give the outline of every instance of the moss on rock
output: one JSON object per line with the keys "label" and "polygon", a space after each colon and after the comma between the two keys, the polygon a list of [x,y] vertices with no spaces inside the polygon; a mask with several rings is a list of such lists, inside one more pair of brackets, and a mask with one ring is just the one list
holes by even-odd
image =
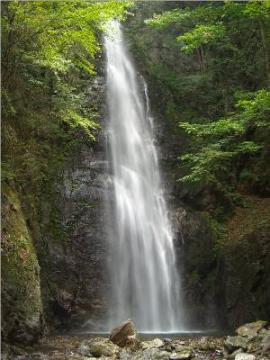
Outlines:
{"label": "moss on rock", "polygon": [[3,339],[7,341],[26,343],[30,343],[34,342],[42,331],[42,306],[40,288],[39,266],[32,238],[28,230],[22,210],[21,204],[17,194],[10,186],[4,184],[2,188],[2,321]]}

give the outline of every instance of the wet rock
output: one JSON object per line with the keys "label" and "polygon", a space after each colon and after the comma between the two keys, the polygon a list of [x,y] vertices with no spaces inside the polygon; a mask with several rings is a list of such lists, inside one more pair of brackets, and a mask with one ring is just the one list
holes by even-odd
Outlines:
{"label": "wet rock", "polygon": [[[136,351],[131,354],[131,357],[123,357],[123,359],[124,360],[169,360],[170,356],[170,352],[165,351],[157,348],[150,348],[152,349],[147,349],[143,351],[141,350]],[[122,360],[122,358],[120,358],[121,360]]]}
{"label": "wet rock", "polygon": [[177,340],[174,339],[170,344],[172,349],[175,350],[177,349],[175,348],[179,348],[182,349],[182,348],[187,346],[187,343],[185,341],[181,341]]}
{"label": "wet rock", "polygon": [[168,338],[164,338],[164,342],[167,343],[171,343],[172,341],[172,339]]}
{"label": "wet rock", "polygon": [[48,359],[48,355],[41,353],[36,353],[32,354],[32,359],[35,360],[46,360]]}
{"label": "wet rock", "polygon": [[137,334],[134,323],[129,320],[124,322],[119,326],[117,327],[112,330],[110,336],[110,340],[115,344],[121,347],[130,346],[128,347],[133,347],[137,344],[137,340],[136,338]]}
{"label": "wet rock", "polygon": [[132,355],[131,352],[126,349],[125,349],[121,350],[121,351],[119,355],[119,359],[122,360],[130,360],[132,359]]}
{"label": "wet rock", "polygon": [[137,335],[131,335],[127,337],[126,344],[125,346],[129,348],[134,349],[139,345],[139,341],[136,336]]}
{"label": "wet rock", "polygon": [[41,353],[32,353],[34,354],[25,355],[21,355],[16,357],[15,360],[47,360],[49,359],[48,355]]}
{"label": "wet rock", "polygon": [[86,356],[90,355],[89,345],[88,344],[86,339],[85,341],[83,341],[80,345],[78,349],[78,353],[84,356]]}
{"label": "wet rock", "polygon": [[163,343],[162,349],[167,351],[171,352],[175,349],[173,341],[170,339],[163,339],[164,345]]}
{"label": "wet rock", "polygon": [[206,350],[204,351],[208,350],[208,341],[207,337],[203,337],[199,340],[198,344],[198,348],[201,350]]}
{"label": "wet rock", "polygon": [[269,352],[270,354],[270,333],[268,334],[263,338],[262,343],[262,353],[265,354]]}
{"label": "wet rock", "polygon": [[230,353],[237,349],[241,348],[244,350],[248,349],[247,348],[247,344],[248,340],[246,338],[239,336],[228,336],[225,341],[224,346],[228,351]]}
{"label": "wet rock", "polygon": [[242,353],[243,352],[241,348],[236,350],[235,351],[227,356],[229,360],[234,360],[236,355],[239,353]]}
{"label": "wet rock", "polygon": [[186,346],[184,342],[184,345],[183,342],[179,342],[181,343],[175,344],[174,348],[176,353],[177,352],[190,352],[192,349],[193,348],[197,346],[197,343],[190,344],[190,346]]}
{"label": "wet rock", "polygon": [[145,360],[169,360],[171,355],[170,352],[164,351],[157,348],[151,348],[144,351],[143,352],[143,357],[138,359]]}
{"label": "wet rock", "polygon": [[[192,323],[207,327],[216,327],[217,325],[214,314],[218,314],[218,309],[215,309],[215,304],[210,299],[216,296],[209,291],[214,289],[207,284],[209,277],[214,276],[212,272],[215,265],[215,259],[213,251],[213,240],[207,222],[199,212],[194,212],[181,207],[174,210],[172,221],[177,240],[175,247],[177,259],[180,259],[183,269],[182,280],[183,278],[183,286],[188,290],[186,295],[189,300],[190,305],[188,317]],[[204,291],[206,287],[208,290]],[[182,255],[184,252],[185,256]]]}
{"label": "wet rock", "polygon": [[98,357],[109,357],[116,358],[119,352],[119,347],[111,342],[110,340],[103,338],[94,338],[96,339],[86,340],[82,343],[78,349],[78,351],[81,355],[91,357],[91,356]]}
{"label": "wet rock", "polygon": [[161,339],[157,338],[156,339],[149,341],[145,341],[141,343],[141,346],[144,350],[154,348],[159,348],[163,346],[164,344],[164,343]]}
{"label": "wet rock", "polygon": [[187,350],[178,351],[171,354],[170,359],[171,360],[186,360],[191,358],[192,352],[190,350],[186,349]]}
{"label": "wet rock", "polygon": [[218,349],[217,350],[216,348],[215,353],[217,356],[222,356],[223,355],[223,351]]}
{"label": "wet rock", "polygon": [[256,359],[255,355],[241,352],[237,354],[236,353],[235,360],[254,360]]}
{"label": "wet rock", "polygon": [[237,335],[246,337],[250,338],[254,338],[258,333],[261,330],[267,325],[267,321],[264,321],[260,320],[255,322],[249,323],[239,327],[236,331]]}

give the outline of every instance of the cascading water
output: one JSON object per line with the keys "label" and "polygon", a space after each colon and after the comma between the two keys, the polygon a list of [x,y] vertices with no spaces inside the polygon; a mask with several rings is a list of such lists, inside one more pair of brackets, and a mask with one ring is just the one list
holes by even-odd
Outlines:
{"label": "cascading water", "polygon": [[114,196],[112,201],[113,217],[109,240],[111,254],[109,268],[111,279],[111,303],[110,326],[114,326],[129,318],[135,322],[137,328],[142,332],[157,332],[178,331],[183,329],[179,289],[179,278],[176,268],[171,226],[168,217],[166,205],[162,191],[158,163],[157,152],[155,148],[152,124],[152,119],[150,115],[146,84],[144,82],[145,100],[141,93],[136,73],[125,46],[120,24],[115,20],[110,27],[110,34],[105,39],[105,45],[107,57],[107,97],[109,114],[108,137],[109,154],[112,170],[112,181]]}

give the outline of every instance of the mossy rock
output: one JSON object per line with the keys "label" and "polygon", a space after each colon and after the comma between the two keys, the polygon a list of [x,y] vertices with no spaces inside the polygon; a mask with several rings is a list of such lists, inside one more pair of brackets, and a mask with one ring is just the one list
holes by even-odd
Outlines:
{"label": "mossy rock", "polygon": [[10,342],[32,343],[36,340],[41,331],[42,325],[42,306],[40,288],[39,266],[33,242],[25,221],[20,202],[17,193],[8,186],[4,184],[2,188],[2,287],[2,320],[3,340]]}

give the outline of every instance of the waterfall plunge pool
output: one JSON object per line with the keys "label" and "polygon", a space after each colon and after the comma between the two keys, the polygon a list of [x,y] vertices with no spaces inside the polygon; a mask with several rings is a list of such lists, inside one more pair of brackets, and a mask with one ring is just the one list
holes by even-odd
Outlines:
{"label": "waterfall plunge pool", "polygon": [[[138,332],[139,339],[143,341],[146,340],[151,340],[156,338],[165,339],[167,338],[172,339],[190,338],[211,337],[221,337],[229,335],[232,335],[233,332],[229,329],[212,329],[198,330],[192,329],[194,330],[188,330],[177,332],[169,332],[171,331],[165,332]],[[96,337],[107,337],[111,336],[109,332],[95,332],[84,330],[74,331],[67,332],[66,335],[72,336],[91,337],[95,338]]]}

